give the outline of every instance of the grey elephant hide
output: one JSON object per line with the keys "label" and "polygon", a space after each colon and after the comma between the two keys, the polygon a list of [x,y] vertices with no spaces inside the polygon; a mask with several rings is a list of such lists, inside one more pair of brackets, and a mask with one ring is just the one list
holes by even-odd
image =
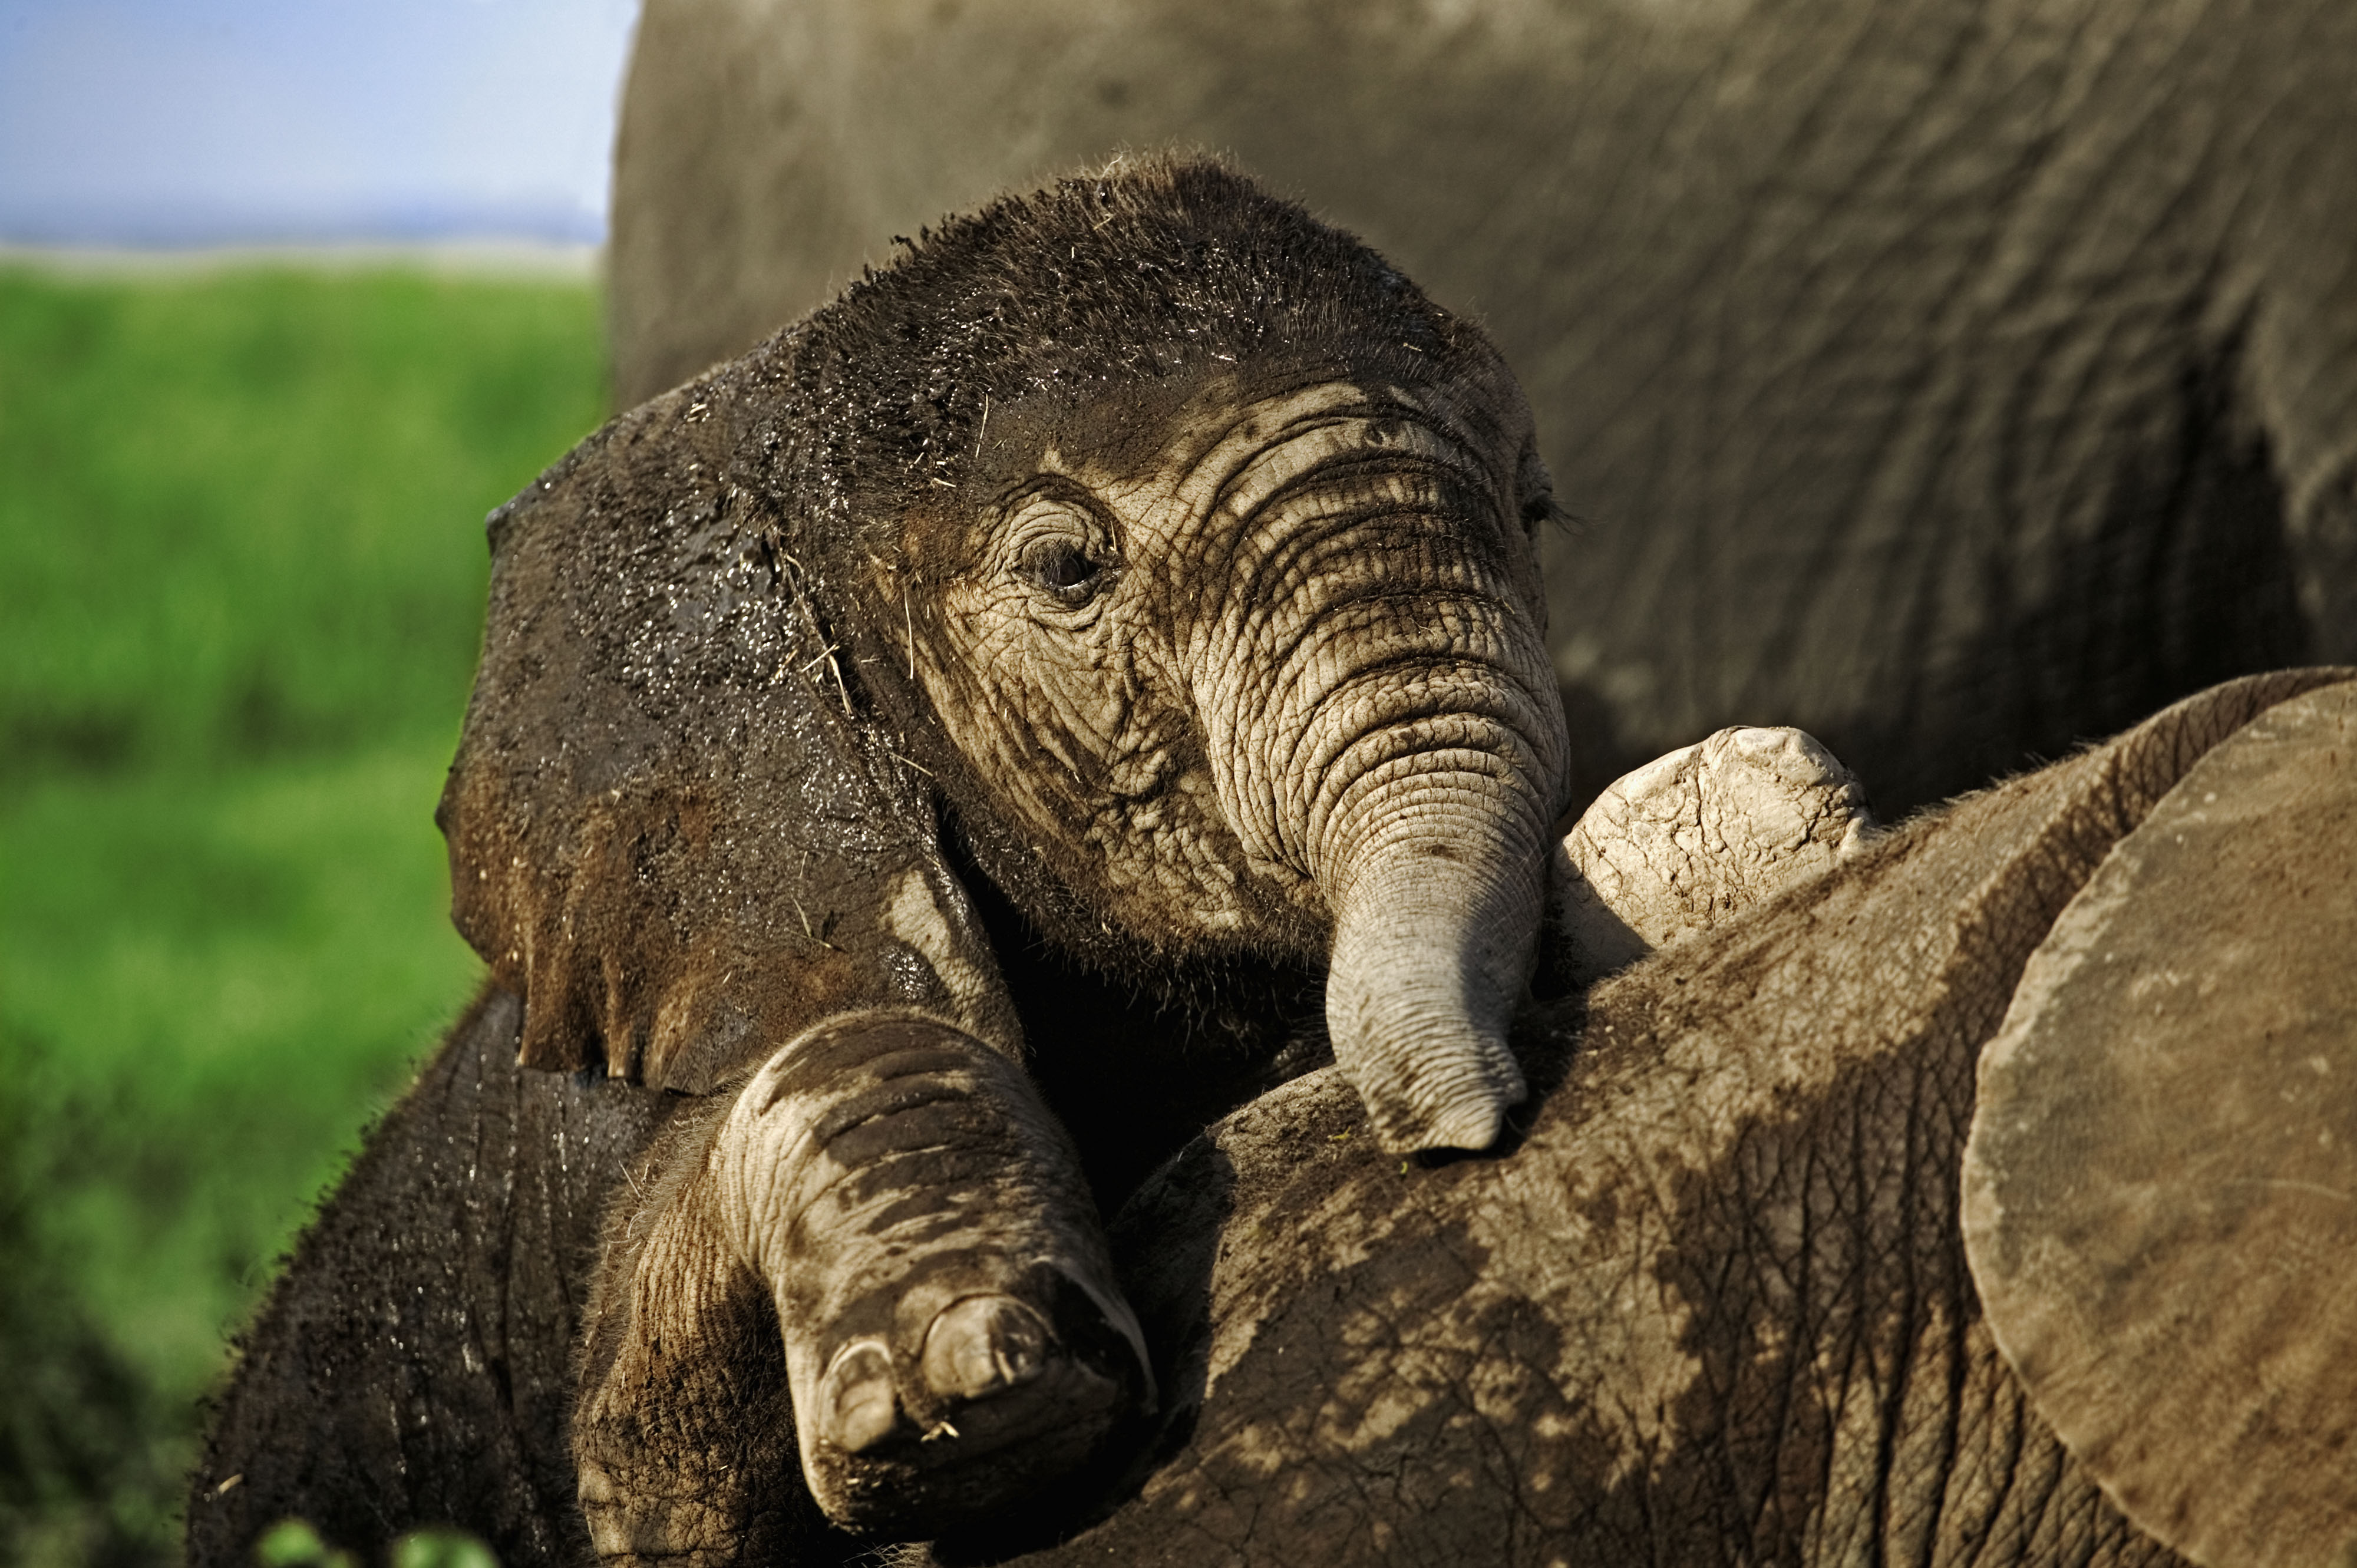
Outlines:
{"label": "grey elephant hide", "polygon": [[2334,0],[650,0],[639,31],[617,152],[611,294],[619,395],[630,403],[742,349],[828,295],[892,236],[1050,168],[1168,142],[1218,148],[1387,252],[1446,304],[1480,317],[1518,371],[1574,527],[1548,546],[1552,639],[1585,789],[1727,724],[1796,724],[1826,741],[1895,815],[2107,734],[2214,680],[2307,659],[2357,659],[2357,11]]}
{"label": "grey elephant hide", "polygon": [[[2174,954],[2194,974],[2256,947],[2293,985],[2222,991],[2202,1028],[2163,1036],[2183,1066],[2149,1088],[2120,1081],[2121,1054],[2000,1101],[2005,1121],[2033,1114],[2201,1151],[2093,1193],[2206,1247],[2206,1272],[2104,1244],[2066,1278],[2021,1281],[1985,1316],[1961,1230],[1962,1171],[1981,1054],[2009,1012],[2044,1005],[2016,984],[2099,908],[2187,929],[2183,911],[2121,902],[2119,887],[2205,814],[2232,822],[2243,808],[2214,794],[2298,756],[2296,789],[2252,798],[2331,838],[2327,867],[2345,867],[2357,843],[2357,671],[2258,677],[2195,697],[2104,747],[1919,819],[1822,878],[1527,1018],[1520,1041],[1551,1087],[1508,1157],[1408,1169],[1367,1146],[1363,1120],[1329,1074],[1299,1079],[1220,1124],[1138,1196],[1114,1224],[1115,1248],[1178,1403],[1138,1496],[1038,1563],[1793,1562],[2151,1563],[2195,1548],[2209,1564],[2336,1561],[2357,1539],[2357,1486],[2344,1466],[2357,1341],[2357,1150],[2312,1137],[2316,1117],[2347,1127],[2352,1092],[2313,1086],[2357,1071],[2357,1012],[2345,961],[2357,916],[2348,897],[2278,904],[2264,853],[2198,893],[2250,917],[2233,943]],[[2074,1376],[2021,1380],[2005,1356],[2031,1318],[2093,1326]],[[2311,1021],[2287,1057],[2300,1093],[2218,1099],[2281,1015]],[[2136,1040],[2147,1009],[2093,998],[2065,1028]],[[2005,1245],[2048,1262],[2086,1218],[2018,1219]],[[2233,1178],[2287,1176],[2303,1188],[2254,1219],[2231,1197]],[[2215,1344],[2171,1304],[2190,1285],[2240,1326]],[[2042,1145],[2083,1176],[2115,1165],[2063,1135]],[[2075,1455],[2053,1428],[2097,1439]]]}
{"label": "grey elephant hide", "polygon": [[[1105,1480],[1093,1524],[1087,1498],[898,1561],[1170,1563],[1661,1561],[2164,1563],[2200,1537],[2202,1562],[2322,1561],[2357,1517],[2344,1473],[2261,1423],[2169,1428],[2177,1477],[2275,1476],[2312,1501],[2287,1552],[2200,1484],[2155,1512],[2132,1477],[2124,1512],[2102,1444],[2076,1456],[2054,1434],[2142,1421],[2119,1392],[2027,1388],[2001,1349],[2055,1294],[2037,1286],[1984,1313],[1959,1209],[1976,1069],[1989,1042],[2053,987],[2022,986],[2092,918],[2119,919],[2118,884],[2182,838],[2182,820],[2236,810],[2205,797],[2293,745],[2304,791],[2288,802],[2345,854],[2357,795],[2357,671],[2245,680],[2184,703],[2105,746],[1907,824],[1770,901],[1669,945],[1585,994],[1527,1010],[1514,1036],[1541,1093],[1501,1158],[1407,1165],[1372,1147],[1362,1109],[1331,1072],[1303,1078],[1219,1123],[1146,1185],[1114,1221],[1114,1251],[1170,1397],[1128,1480]],[[250,1387],[224,1426],[274,1433],[344,1489],[329,1532],[357,1541],[399,1523],[457,1518],[522,1563],[560,1557],[569,1503],[545,1412],[584,1264],[535,1215],[592,1207],[652,1124],[642,1091],[515,1069],[513,1002],[493,997],[382,1134],[312,1235],[256,1356],[299,1314],[327,1327],[309,1388],[344,1413],[326,1421],[292,1389]],[[2260,921],[2314,1005],[2332,1007],[2355,909],[2332,901],[2276,910],[2231,876],[2197,893]],[[2214,1070],[2184,1075],[2137,1115],[2171,1117],[2192,1144],[2267,1144],[2268,1112],[2215,1116]],[[201,1562],[273,1506],[203,1474],[190,1524]],[[780,1561],[849,1562],[861,1551],[787,1495],[801,1520]],[[514,1101],[587,1119],[591,1143],[506,1135]],[[2175,1048],[2224,1065],[2254,1022],[2229,1008]],[[2304,1353],[2357,1366],[2357,1324],[2345,1310],[2313,1321]],[[2347,1302],[2350,1246],[2309,1246],[2309,1288]],[[2302,1180],[2357,1187],[2347,1143],[2296,1170]],[[2189,1384],[2217,1397],[2265,1387],[2212,1358]],[[2334,1072],[2357,1075],[2357,1034],[2345,1018],[2322,1036]],[[501,1431],[518,1459],[485,1467],[456,1435]],[[747,1325],[748,1399],[773,1357]],[[577,1262],[550,1277],[529,1252],[550,1243]],[[2181,1191],[2164,1209],[2202,1214],[2204,1193]],[[2114,1325],[2165,1345],[2166,1322]],[[2048,1101],[2010,1090],[2008,1120]]]}

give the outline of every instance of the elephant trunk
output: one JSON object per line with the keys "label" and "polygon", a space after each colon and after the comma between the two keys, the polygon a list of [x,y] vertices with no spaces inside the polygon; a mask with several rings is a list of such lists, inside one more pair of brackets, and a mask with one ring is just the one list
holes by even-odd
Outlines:
{"label": "elephant trunk", "polygon": [[1254,546],[1232,578],[1260,597],[1228,599],[1193,667],[1211,676],[1199,693],[1218,793],[1250,859],[1284,869],[1296,908],[1318,907],[1329,937],[1326,1019],[1337,1062],[1366,1103],[1377,1135],[1390,1150],[1490,1147],[1525,1087],[1505,1035],[1536,952],[1549,823],[1561,804],[1568,748],[1528,539],[1449,434],[1411,418],[1322,424],[1281,449],[1314,478],[1284,485],[1254,520]]}
{"label": "elephant trunk", "polygon": [[[1512,744],[1433,746],[1421,725],[1361,742],[1344,797],[1328,816],[1319,878],[1335,918],[1326,996],[1329,1028],[1338,1065],[1361,1093],[1385,1149],[1488,1148],[1499,1135],[1504,1112],[1524,1097],[1524,1080],[1506,1042],[1507,1025],[1530,974],[1543,906],[1544,814],[1549,794],[1515,759],[1528,754]],[[1460,717],[1448,728],[1491,729],[1494,724]],[[1371,746],[1391,755],[1366,766],[1362,755]]]}

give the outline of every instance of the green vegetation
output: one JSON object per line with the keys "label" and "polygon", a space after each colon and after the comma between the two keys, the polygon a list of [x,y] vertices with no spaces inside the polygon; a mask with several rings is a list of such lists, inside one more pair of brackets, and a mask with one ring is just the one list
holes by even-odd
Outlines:
{"label": "green vegetation", "polygon": [[482,516],[598,422],[605,402],[600,305],[590,285],[264,269],[84,278],[0,268],[0,1360],[13,1385],[0,1403],[0,1561],[73,1564],[176,1561],[179,1476],[193,1457],[198,1401],[222,1370],[225,1342],[346,1155],[466,997],[479,967],[447,926],[441,847],[430,817],[464,704],[479,632],[485,568]]}
{"label": "green vegetation", "polygon": [[[254,1555],[260,1568],[357,1568],[352,1553],[328,1545],[306,1520],[286,1520],[273,1527],[256,1542]],[[497,1559],[482,1542],[457,1531],[422,1530],[396,1540],[391,1553],[391,1568],[498,1568]]]}

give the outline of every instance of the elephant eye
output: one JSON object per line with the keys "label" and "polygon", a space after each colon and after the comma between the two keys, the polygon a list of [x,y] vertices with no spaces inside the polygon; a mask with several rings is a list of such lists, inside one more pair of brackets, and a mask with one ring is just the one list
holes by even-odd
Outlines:
{"label": "elephant eye", "polygon": [[1088,606],[1119,575],[1120,553],[1110,525],[1078,486],[1050,480],[1016,498],[1002,515],[1006,552],[999,569],[1049,602],[1035,607],[1078,611]]}
{"label": "elephant eye", "polygon": [[1068,605],[1077,605],[1093,595],[1104,575],[1103,567],[1090,559],[1078,541],[1060,537],[1039,541],[1021,555],[1018,569],[1022,575]]}

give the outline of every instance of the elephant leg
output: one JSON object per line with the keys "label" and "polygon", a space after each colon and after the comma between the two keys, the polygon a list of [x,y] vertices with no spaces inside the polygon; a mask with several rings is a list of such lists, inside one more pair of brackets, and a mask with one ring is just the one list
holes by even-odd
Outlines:
{"label": "elephant leg", "polygon": [[608,1221],[573,1433],[583,1503],[597,1550],[608,1559],[736,1559],[809,1534],[785,1472],[795,1457],[823,1520],[868,1539],[929,1537],[1002,1510],[1081,1468],[1125,1420],[1153,1402],[1142,1337],[1114,1282],[1098,1218],[1071,1145],[1019,1068],[951,1026],[920,1015],[873,1012],[833,1019],[788,1044],[692,1134],[704,1148],[657,1148]]}

